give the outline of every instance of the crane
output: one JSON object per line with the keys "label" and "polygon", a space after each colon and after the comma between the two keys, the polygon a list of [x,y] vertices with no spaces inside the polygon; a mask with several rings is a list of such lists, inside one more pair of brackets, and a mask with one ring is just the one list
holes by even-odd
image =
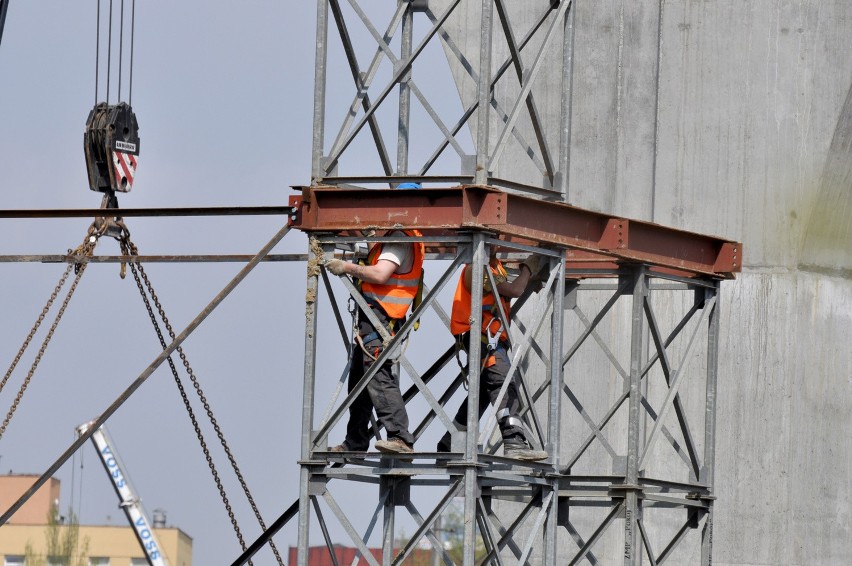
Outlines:
{"label": "crane", "polygon": [[[92,433],[91,440],[95,446],[101,461],[108,475],[119,498],[119,504],[131,525],[150,566],[169,566],[146,513],[130,482],[123,465],[104,426],[103,425]],[[77,434],[81,435],[88,431],[94,420],[77,427]]]}
{"label": "crane", "polygon": [[0,0],[0,42],[2,42],[2,38],[6,15],[8,9],[8,5],[10,0]]}

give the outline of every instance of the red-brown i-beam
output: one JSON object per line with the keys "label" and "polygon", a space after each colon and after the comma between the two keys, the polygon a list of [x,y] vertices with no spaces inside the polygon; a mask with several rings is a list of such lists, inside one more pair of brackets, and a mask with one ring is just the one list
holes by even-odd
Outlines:
{"label": "red-brown i-beam", "polygon": [[445,233],[458,230],[487,230],[504,239],[567,248],[566,259],[642,263],[671,269],[681,273],[722,278],[733,278],[733,274],[741,271],[742,247],[740,243],[651,223],[603,214],[560,203],[543,201],[507,193],[491,187],[473,185],[444,188],[388,190],[312,187],[301,187],[302,195],[290,197],[290,205],[299,210],[291,225],[306,232],[339,232],[353,230],[419,229],[425,233]]}

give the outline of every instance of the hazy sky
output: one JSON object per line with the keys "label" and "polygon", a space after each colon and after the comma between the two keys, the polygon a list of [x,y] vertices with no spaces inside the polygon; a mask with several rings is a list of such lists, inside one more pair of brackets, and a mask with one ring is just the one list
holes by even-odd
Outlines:
{"label": "hazy sky", "polygon": [[[285,205],[294,185],[310,184],[316,4],[311,2],[188,0],[179,3],[151,0],[137,4],[132,104],[140,126],[140,159],[133,191],[118,196],[121,207]],[[303,367],[305,267],[303,263],[262,263],[184,344],[186,353],[267,523],[272,523],[297,496]],[[88,189],[82,141],[86,118],[95,100],[96,1],[12,0],[0,49],[0,180],[3,209],[91,208],[99,206],[101,195]],[[0,445],[1,472],[41,474],[73,441],[75,427],[99,415],[157,356],[159,346],[132,278],[120,280],[118,264],[90,265]],[[230,563],[241,551],[168,367],[164,364],[107,423],[110,434],[148,513],[164,508],[168,524],[184,530],[193,540],[195,565]],[[284,218],[127,219],[131,237],[143,254],[256,253],[280,227]],[[63,271],[64,264],[0,263],[6,292],[1,295],[0,359],[10,363]],[[146,268],[175,331],[179,333],[242,267],[235,263],[150,264]],[[110,484],[90,444],[56,474],[62,483],[62,511],[71,506],[83,524],[127,524]],[[0,254],[59,254],[81,243],[90,219],[0,221]],[[261,531],[194,395],[195,409],[247,542],[252,542]],[[330,324],[330,309],[321,305],[317,397],[326,400],[346,362],[339,334]],[[424,369],[451,340],[433,314],[406,355]],[[336,496],[364,528],[377,501],[375,488],[347,489]],[[50,318],[0,396],[5,412],[23,382]],[[329,94],[343,102],[331,120],[342,119],[352,94],[348,71],[331,66]],[[274,253],[307,253],[306,236],[293,230]],[[296,541],[295,521],[274,539],[283,556]],[[102,239],[97,254],[119,254],[115,241]],[[337,542],[352,545],[333,520],[329,526]],[[459,115],[456,93],[438,103]],[[432,450],[440,431],[430,433],[421,449]],[[274,564],[271,553],[263,551],[254,564]],[[398,529],[411,532],[411,522],[398,519]],[[343,439],[340,427],[331,433],[333,444]],[[312,543],[321,543],[320,530],[312,527]],[[116,78],[113,74],[110,102],[116,102]],[[421,88],[440,88],[432,76]],[[122,99],[127,100],[128,75],[124,75]],[[440,270],[429,267],[429,279],[437,279]],[[101,67],[100,99],[106,91]],[[434,50],[423,58],[444,56]]]}
{"label": "hazy sky", "polygon": [[[178,2],[148,1],[137,4],[132,103],[140,125],[141,155],[134,191],[119,197],[121,207],[286,205],[291,185],[309,184],[315,12],[314,2],[189,0]],[[297,497],[304,315],[304,264],[262,264],[185,343],[186,352],[259,505],[269,524]],[[0,179],[3,209],[99,207],[101,195],[88,189],[82,141],[86,117],[94,102],[96,1],[23,0],[11,2],[0,50]],[[93,265],[86,273],[17,412],[0,443],[0,471],[40,474],[72,443],[76,426],[99,415],[157,355],[158,344],[132,278],[120,280],[118,265]],[[229,563],[241,551],[171,376],[165,363],[107,424],[149,515],[156,508],[166,509],[169,523],[193,537],[195,565]],[[141,253],[255,253],[276,231],[283,219],[261,217],[225,219],[133,219],[127,222]],[[64,269],[62,265],[2,263],[5,293],[1,295],[0,359],[10,363]],[[240,264],[151,264],[146,268],[176,332],[180,332],[238,271]],[[91,445],[84,446],[81,456],[61,469],[63,512],[72,503],[82,523],[123,525],[127,523]],[[60,254],[82,242],[89,219],[0,221],[0,254]],[[204,429],[247,541],[255,539],[260,530],[208,426]],[[27,373],[42,331],[2,393],[4,415]],[[294,230],[275,251],[305,253],[306,239]],[[275,539],[283,554],[295,540],[295,530]],[[117,254],[117,243],[103,239],[96,253]],[[254,563],[272,563],[272,556],[264,553]],[[195,407],[198,418],[205,421],[203,408]]]}

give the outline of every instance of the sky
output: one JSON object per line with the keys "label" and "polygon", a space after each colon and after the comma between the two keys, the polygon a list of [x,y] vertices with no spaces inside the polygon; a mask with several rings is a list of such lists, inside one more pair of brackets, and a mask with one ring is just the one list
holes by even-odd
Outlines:
{"label": "sky", "polygon": [[[121,208],[286,205],[295,185],[310,185],[316,6],[315,2],[151,0],[136,5],[132,94],[123,75],[121,100],[130,99],[139,124],[140,156],[133,191],[118,196]],[[304,351],[305,263],[278,262],[260,264],[184,343],[185,353],[265,520],[269,525],[298,497]],[[102,196],[88,188],[82,140],[86,119],[95,101],[96,1],[11,0],[0,50],[0,209],[98,208]],[[161,349],[131,275],[122,281],[117,264],[92,264],[87,270],[0,443],[0,472],[41,475],[74,440],[76,427],[100,415],[157,356]],[[242,551],[166,363],[107,422],[107,429],[148,514],[165,510],[168,525],[179,528],[193,538],[194,565],[229,563]],[[141,254],[254,254],[280,229],[283,217],[129,218],[125,221]],[[63,264],[0,262],[6,292],[0,295],[0,362],[10,364],[63,272]],[[176,334],[183,330],[241,269],[238,263],[149,263],[145,268]],[[83,524],[127,524],[92,446],[88,443],[55,475],[62,482],[61,512],[71,509]],[[82,242],[90,219],[0,220],[0,254],[60,254]],[[261,531],[196,396],[190,397],[247,544]],[[345,366],[345,351],[327,306],[320,305],[317,398],[327,400]],[[368,520],[377,500],[374,488],[338,490],[338,502],[349,514]],[[353,95],[348,70],[330,65],[329,96],[339,120]],[[0,397],[5,412],[24,379],[51,319],[46,320]],[[450,338],[432,313],[417,338],[444,351]],[[275,248],[274,253],[307,253],[307,238],[295,229]],[[434,348],[410,348],[405,353],[422,372],[434,359]],[[282,555],[296,542],[295,520],[273,539]],[[454,95],[437,99],[436,111],[460,114],[459,101]],[[351,162],[362,166],[361,173],[382,174],[357,148]],[[118,243],[104,238],[95,253],[118,255]],[[334,541],[352,545],[338,524],[329,524]],[[105,51],[101,51],[99,100],[105,97]],[[116,103],[117,71],[114,59],[109,102]],[[442,87],[432,76],[419,85],[428,93]],[[254,564],[276,563],[266,549],[255,557]],[[422,55],[428,66],[444,56],[439,50]],[[413,531],[411,520],[398,520],[397,532]],[[431,450],[441,431],[428,434],[425,449]],[[311,532],[312,545],[323,542],[315,524]],[[443,270],[428,268],[427,281],[437,279]],[[331,433],[330,442],[343,440],[340,426]],[[102,26],[105,30],[107,3],[102,3]],[[433,501],[442,495],[438,492],[422,496]],[[413,104],[414,121],[424,117]],[[375,83],[389,76],[385,66]],[[441,301],[448,308],[452,288]]]}
{"label": "sky", "polygon": [[[218,0],[148,1],[137,4],[132,104],[140,126],[140,162],[132,192],[118,196],[121,208],[285,205],[294,185],[310,184],[315,3],[253,0],[237,3]],[[304,264],[297,262],[261,264],[184,344],[185,351],[267,523],[271,523],[297,496],[304,336]],[[88,189],[81,137],[94,99],[96,1],[12,0],[0,49],[0,209],[98,208],[101,195]],[[99,415],[157,356],[158,344],[131,276],[122,281],[116,264],[97,264],[85,274],[0,444],[0,472],[40,474],[74,441],[74,427]],[[156,509],[166,510],[168,524],[187,532],[194,540],[194,565],[229,563],[241,551],[171,376],[165,363],[108,422],[108,430],[149,515]],[[127,219],[132,238],[142,254],[256,253],[281,226],[281,217]],[[63,271],[63,264],[2,263],[0,359],[10,363]],[[151,264],[146,269],[176,333],[181,331],[242,267],[238,264]],[[89,444],[56,474],[62,483],[62,511],[71,506],[83,524],[127,524],[110,484]],[[0,220],[0,254],[57,254],[79,245],[91,220],[61,220]],[[247,541],[253,541],[260,531],[208,424],[205,433]],[[0,396],[6,411],[29,368],[42,331]],[[307,253],[306,237],[293,230],[276,249],[275,253]],[[293,529],[274,539],[283,555],[297,541]],[[116,242],[102,239],[96,254],[119,254]],[[259,554],[254,564],[272,564],[271,554]],[[196,404],[196,415],[204,422],[204,411]]]}

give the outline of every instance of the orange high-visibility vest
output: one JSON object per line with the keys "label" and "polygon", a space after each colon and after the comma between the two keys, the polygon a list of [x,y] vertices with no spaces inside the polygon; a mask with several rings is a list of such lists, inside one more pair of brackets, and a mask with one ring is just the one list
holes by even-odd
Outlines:
{"label": "orange high-visibility vest", "polygon": [[[451,333],[457,336],[470,330],[471,304],[472,296],[470,291],[464,284],[465,271],[471,266],[466,265],[462,271],[454,296],[451,317]],[[501,329],[500,340],[508,338],[507,328],[501,328],[499,312],[495,307],[495,296],[493,292],[484,292],[482,306],[482,333],[486,335],[489,328],[492,334]],[[510,313],[510,301],[502,297],[500,298],[507,317]],[[500,268],[489,267],[494,275],[498,274]],[[498,261],[498,265],[502,268],[502,264]]]}
{"label": "orange high-visibility vest", "polygon": [[[417,294],[422,276],[425,251],[425,245],[421,242],[412,243],[413,249],[412,268],[406,273],[394,272],[385,284],[375,284],[364,281],[361,285],[361,290],[364,296],[377,302],[385,311],[390,318],[401,319],[405,317]],[[378,261],[382,251],[382,243],[377,243],[370,250],[367,260],[367,265],[375,265]],[[403,230],[405,234],[411,236],[423,236],[418,230]]]}

